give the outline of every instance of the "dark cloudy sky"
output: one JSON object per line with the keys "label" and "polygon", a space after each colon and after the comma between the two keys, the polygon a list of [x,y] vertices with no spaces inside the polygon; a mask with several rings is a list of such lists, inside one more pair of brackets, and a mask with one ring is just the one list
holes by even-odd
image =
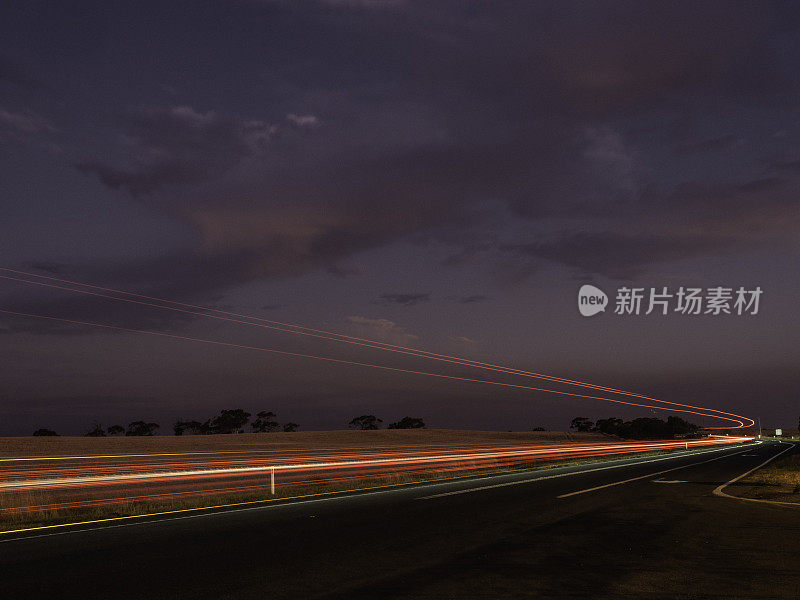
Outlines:
{"label": "dark cloudy sky", "polygon": [[[790,3],[462,2],[399,0],[249,0],[170,2],[53,2],[30,0],[0,7],[0,265],[196,303],[598,383],[763,418],[764,426],[795,426],[800,415],[798,229],[800,222],[800,9]],[[438,427],[564,428],[572,416],[650,416],[601,403],[377,372],[184,342],[1,316],[0,321],[0,434],[26,434],[40,426],[80,434],[91,424],[156,419],[166,431],[175,418],[206,418],[221,408],[271,409],[307,429],[338,427],[364,411],[392,420],[410,413]],[[470,372],[338,345],[0,281],[1,308],[456,374]],[[579,316],[575,294],[584,282],[613,293],[621,286],[761,287],[764,291],[756,316]]]}

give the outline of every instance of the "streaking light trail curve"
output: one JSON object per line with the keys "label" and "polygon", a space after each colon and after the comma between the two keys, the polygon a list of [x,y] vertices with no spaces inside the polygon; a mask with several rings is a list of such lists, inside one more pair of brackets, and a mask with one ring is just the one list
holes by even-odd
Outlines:
{"label": "streaking light trail curve", "polygon": [[[639,398],[659,405],[642,404],[552,390],[466,378],[455,378],[461,380],[496,384],[587,398],[603,399],[609,401],[661,410],[670,410],[665,405],[678,407],[674,411],[701,415],[733,422],[734,426],[726,425],[727,429],[754,426],[754,421],[747,417],[715,409],[662,400],[622,390],[575,380],[567,379],[475,361],[464,358],[434,353],[407,347],[295,325],[227,311],[93,285],[1,267],[1,271],[83,287],[175,305],[170,306],[104,294],[83,289],[78,289],[0,274],[0,278],[27,284],[53,288],[65,291],[174,311],[290,333],[357,345],[445,362],[555,382]],[[394,370],[398,369],[363,363],[356,363],[360,366],[369,366]],[[306,355],[297,355],[326,361],[329,357],[313,357]],[[402,370],[400,371],[436,376],[436,374]],[[181,306],[206,311],[200,312],[178,308]],[[56,319],[58,318],[27,314],[25,316]],[[80,323],[86,325],[104,327],[100,324]],[[210,340],[192,339],[191,341],[214,342]],[[136,330],[137,333],[157,333]],[[264,351],[281,351],[259,348]],[[329,359],[334,361],[345,362],[338,359]]]}
{"label": "streaking light trail curve", "polygon": [[7,310],[0,308],[0,313],[23,317],[88,326],[131,333],[164,337],[172,339],[203,343],[227,347],[330,362],[347,365],[372,368],[395,372],[420,375],[452,380],[486,384],[512,388],[543,392],[573,397],[600,400],[621,404],[660,410],[687,413],[714,418],[728,420],[738,424],[729,428],[740,428],[746,425],[739,419],[686,409],[672,409],[668,407],[631,402],[617,399],[562,391],[523,385],[421,371],[400,368],[322,356],[298,353],[269,348],[259,347],[206,339],[117,326]]}

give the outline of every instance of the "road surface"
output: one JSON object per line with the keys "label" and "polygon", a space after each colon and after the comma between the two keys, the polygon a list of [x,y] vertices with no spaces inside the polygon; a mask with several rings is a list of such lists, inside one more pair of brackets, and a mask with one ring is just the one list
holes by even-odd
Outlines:
{"label": "road surface", "polygon": [[[786,445],[766,443],[651,460],[642,458],[421,486],[220,513],[23,536],[0,535],[0,597],[12,599],[35,598],[247,599],[252,598],[686,598],[800,598],[800,509],[747,502],[713,495],[711,491],[786,449]],[[725,491],[743,495],[746,486],[734,484]]]}

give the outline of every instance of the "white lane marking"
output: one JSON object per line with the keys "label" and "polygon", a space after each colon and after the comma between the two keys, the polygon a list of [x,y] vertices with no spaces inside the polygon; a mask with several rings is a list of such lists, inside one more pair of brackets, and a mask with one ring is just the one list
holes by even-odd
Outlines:
{"label": "white lane marking", "polygon": [[[710,450],[692,452],[688,453],[684,452],[678,455],[673,455],[634,462],[630,462],[619,464],[552,475],[536,477],[523,480],[470,488],[426,496],[417,498],[419,500],[426,500],[493,489],[510,486],[530,483],[538,481],[558,478],[605,470],[650,463],[655,462],[674,459],[680,457],[691,456],[732,449],[729,447]],[[754,442],[757,444],[762,442]]]}
{"label": "white lane marking", "polygon": [[786,452],[793,449],[796,444],[791,444],[788,448],[776,454],[761,464],[737,477],[719,486],[713,490],[713,494],[717,496],[730,498],[742,501],[770,504],[800,508],[800,503],[776,501],[741,497],[735,496],[722,491],[728,486],[744,478],[750,474],[756,471],[777,458]]}
{"label": "white lane marking", "polygon": [[689,483],[689,481],[687,480],[672,480],[656,479],[658,480],[653,480],[653,483],[670,484],[674,484]]}
{"label": "white lane marking", "polygon": [[558,499],[561,499],[585,493],[587,493],[639,480],[648,478],[670,472],[715,461],[749,451],[749,449],[739,452],[733,453],[699,462],[672,468],[649,474],[598,486],[564,494],[557,496]]}

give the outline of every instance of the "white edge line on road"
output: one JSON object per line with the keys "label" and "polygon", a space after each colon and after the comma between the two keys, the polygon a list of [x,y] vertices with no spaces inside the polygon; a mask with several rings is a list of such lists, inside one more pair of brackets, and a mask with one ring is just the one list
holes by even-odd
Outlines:
{"label": "white edge line on road", "polygon": [[[530,483],[538,481],[547,480],[593,472],[655,462],[689,456],[718,452],[732,449],[729,447],[687,453],[684,452],[679,455],[673,455],[634,462],[628,462],[619,464],[552,475],[541,476],[518,481],[507,482],[498,484],[469,488],[420,497],[418,500],[426,500],[493,489],[510,486]],[[751,447],[743,451],[742,452],[750,451]],[[757,441],[756,444],[762,443]]]}
{"label": "white edge line on road", "polygon": [[659,479],[651,481],[654,483],[665,484],[676,484],[689,483],[689,481],[687,480],[670,480]]}
{"label": "white edge line on road", "polygon": [[716,496],[724,497],[742,501],[762,503],[800,508],[800,503],[775,501],[751,498],[745,498],[729,494],[723,491],[724,488],[742,479],[766,465],[788,451],[793,449],[796,444],[791,444],[788,448],[776,454],[764,462],[754,468],[723,484],[714,489],[712,493]]}
{"label": "white edge line on road", "polygon": [[670,472],[708,463],[732,456],[749,452],[749,448],[741,451],[710,459],[664,470],[620,481],[593,487],[564,494],[557,496],[558,499],[561,499],[610,487],[616,486]]}

